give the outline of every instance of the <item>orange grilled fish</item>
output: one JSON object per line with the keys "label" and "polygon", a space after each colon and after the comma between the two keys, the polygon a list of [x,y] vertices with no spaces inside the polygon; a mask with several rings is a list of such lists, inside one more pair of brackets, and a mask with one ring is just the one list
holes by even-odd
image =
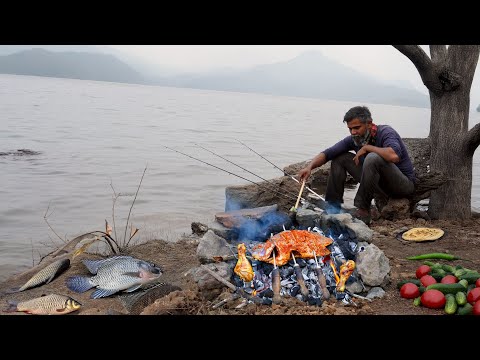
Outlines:
{"label": "orange grilled fish", "polygon": [[353,272],[356,266],[354,261],[352,260],[348,260],[340,266],[340,278],[338,283],[336,287],[337,291],[341,292],[345,291],[345,286],[346,282]]}
{"label": "orange grilled fish", "polygon": [[236,265],[234,271],[243,281],[248,282],[252,281],[254,276],[254,272],[252,267],[246,256],[246,247],[244,243],[237,244],[238,254],[238,260]]}
{"label": "orange grilled fish", "polygon": [[314,251],[317,256],[325,256],[331,253],[326,247],[331,244],[333,240],[318,233],[305,230],[286,230],[275,235],[263,243],[257,245],[252,248],[252,257],[258,260],[273,264],[273,251],[275,248],[275,261],[277,266],[281,266],[286,264],[290,260],[292,251],[297,258],[314,258]]}

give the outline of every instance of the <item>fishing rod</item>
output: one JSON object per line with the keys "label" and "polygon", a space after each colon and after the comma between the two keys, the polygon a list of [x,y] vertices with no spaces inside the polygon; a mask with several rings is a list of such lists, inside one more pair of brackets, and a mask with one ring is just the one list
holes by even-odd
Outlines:
{"label": "fishing rod", "polygon": [[[197,146],[226,161],[232,164],[249,173],[267,182],[273,186],[275,186],[276,185],[272,182],[258,175],[239,165],[229,160],[202,146],[196,143],[193,143]],[[285,191],[288,193],[293,195],[291,196],[295,196],[296,199],[297,195],[295,192],[295,194],[289,191]],[[300,198],[304,200],[306,199]]]}
{"label": "fishing rod", "polygon": [[[294,180],[295,182],[300,183],[298,179],[297,179],[292,175],[283,170],[260,154],[239,140],[238,139],[234,139],[236,140],[243,145],[253,152],[258,155],[279,170],[286,176],[288,176]],[[315,195],[321,199],[321,200],[325,201],[325,199],[310,188],[307,186],[304,187],[311,193]]]}
{"label": "fishing rod", "polygon": [[[262,186],[262,185],[239,175],[219,167],[187,154],[164,145],[161,145],[164,147],[168,149],[176,152],[188,157],[196,160],[210,166],[235,176],[252,183],[260,187]],[[290,199],[293,197],[283,193],[282,193],[275,189],[270,189],[281,195]],[[263,186],[267,186],[265,185],[263,185]]]}

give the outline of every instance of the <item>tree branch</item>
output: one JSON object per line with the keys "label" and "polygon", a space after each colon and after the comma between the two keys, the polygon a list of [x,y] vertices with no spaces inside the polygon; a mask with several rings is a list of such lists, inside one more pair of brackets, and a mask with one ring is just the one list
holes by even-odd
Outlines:
{"label": "tree branch", "polygon": [[132,209],[136,200],[137,196],[141,186],[145,173],[147,169],[147,165],[144,170],[139,184],[130,208],[129,213],[127,219],[124,236],[124,240],[123,241],[125,245],[127,243],[126,236],[129,221]]}
{"label": "tree branch", "polygon": [[432,65],[432,61],[419,45],[392,45],[394,47],[408,58],[410,59],[417,69],[422,77],[423,78],[422,74],[426,73],[431,70]]}
{"label": "tree branch", "polygon": [[466,135],[466,139],[465,143],[467,150],[472,155],[480,144],[480,123],[477,123],[473,128],[468,131]]}
{"label": "tree branch", "polygon": [[430,51],[431,57],[433,62],[437,64],[441,63],[445,63],[447,56],[447,49],[446,45],[430,45]]}

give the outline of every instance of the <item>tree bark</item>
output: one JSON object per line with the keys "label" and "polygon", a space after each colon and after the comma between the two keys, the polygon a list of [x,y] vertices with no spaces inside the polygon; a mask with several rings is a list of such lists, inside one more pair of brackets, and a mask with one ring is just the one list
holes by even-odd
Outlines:
{"label": "tree bark", "polygon": [[480,49],[479,45],[470,45],[460,46],[452,45],[448,48],[437,45],[430,46],[433,61],[429,62],[425,57],[426,55],[418,46],[394,46],[412,61],[417,68],[425,85],[429,89],[431,105],[431,118],[429,139],[431,143],[431,170],[443,174],[446,178],[445,183],[436,190],[431,191],[428,214],[432,219],[471,218],[471,200],[473,155],[478,143],[478,127],[468,130],[471,85],[478,61]]}

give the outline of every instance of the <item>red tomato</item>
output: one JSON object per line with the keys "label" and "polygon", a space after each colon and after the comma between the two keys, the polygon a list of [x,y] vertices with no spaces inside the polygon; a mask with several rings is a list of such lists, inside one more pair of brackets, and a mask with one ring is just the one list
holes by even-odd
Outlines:
{"label": "red tomato", "polygon": [[474,287],[467,295],[467,301],[471,304],[473,305],[478,300],[480,300],[480,287]]}
{"label": "red tomato", "polygon": [[475,285],[476,287],[480,287],[480,278],[476,280]]}
{"label": "red tomato", "polygon": [[480,301],[478,301],[474,304],[473,309],[473,315],[480,315]]}
{"label": "red tomato", "polygon": [[433,284],[437,283],[437,282],[433,276],[429,275],[425,275],[420,278],[420,281],[424,287],[426,287]]}
{"label": "red tomato", "polygon": [[457,283],[458,281],[458,279],[453,275],[446,275],[441,279],[441,283],[446,284],[450,284]]}
{"label": "red tomato", "polygon": [[435,309],[444,308],[446,301],[445,295],[440,291],[435,289],[429,289],[431,290],[427,290],[422,294],[421,298],[421,302],[424,307]]}
{"label": "red tomato", "polygon": [[420,292],[418,286],[412,283],[405,283],[400,289],[400,294],[402,298],[411,299],[413,299],[419,296],[420,296]]}
{"label": "red tomato", "polygon": [[426,265],[422,265],[418,267],[416,271],[416,276],[419,280],[422,276],[429,274],[429,273],[431,270],[430,266]]}

